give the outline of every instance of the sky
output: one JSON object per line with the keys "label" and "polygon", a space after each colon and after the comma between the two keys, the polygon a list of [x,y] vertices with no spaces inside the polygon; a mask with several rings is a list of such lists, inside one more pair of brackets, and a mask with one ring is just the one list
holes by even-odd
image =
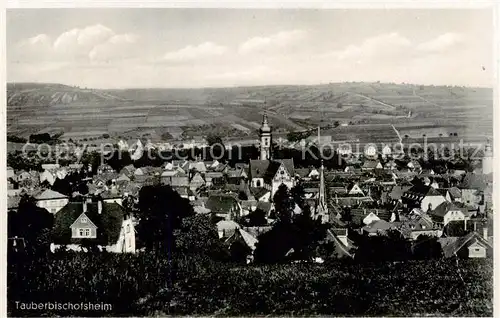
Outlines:
{"label": "sky", "polygon": [[493,34],[492,11],[488,9],[264,9],[257,10],[240,9],[77,9],[7,9],[7,81],[12,82],[46,82],[97,88],[192,87],[222,87],[291,84],[321,84],[335,82],[361,81],[492,87],[493,61]]}

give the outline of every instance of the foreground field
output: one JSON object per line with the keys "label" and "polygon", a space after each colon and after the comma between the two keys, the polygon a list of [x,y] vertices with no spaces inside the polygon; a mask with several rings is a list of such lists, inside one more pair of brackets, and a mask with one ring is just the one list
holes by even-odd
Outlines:
{"label": "foreground field", "polygon": [[42,302],[53,301],[56,294],[58,302],[73,301],[110,303],[114,309],[110,312],[45,312],[45,314],[66,315],[222,315],[226,316],[247,315],[342,315],[370,316],[377,315],[404,316],[426,315],[437,316],[491,316],[493,295],[492,260],[459,260],[451,259],[363,264],[337,262],[319,265],[307,264],[288,264],[261,266],[240,266],[235,264],[214,262],[203,258],[176,256],[171,267],[166,257],[159,259],[149,255],[83,255],[64,256],[51,256],[47,259],[9,264],[8,289],[9,313],[16,316],[29,314],[39,316],[37,311],[27,313],[15,309],[15,301],[35,301]]}

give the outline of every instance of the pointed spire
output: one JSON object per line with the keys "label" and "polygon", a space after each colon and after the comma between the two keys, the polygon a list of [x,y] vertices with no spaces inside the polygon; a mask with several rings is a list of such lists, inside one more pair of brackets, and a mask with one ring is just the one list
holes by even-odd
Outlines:
{"label": "pointed spire", "polygon": [[328,214],[328,209],[326,203],[325,187],[324,174],[324,170],[323,161],[321,158],[320,175],[320,179],[319,192],[317,205],[316,210],[316,214],[319,218],[320,215],[324,220],[323,216],[327,216]]}

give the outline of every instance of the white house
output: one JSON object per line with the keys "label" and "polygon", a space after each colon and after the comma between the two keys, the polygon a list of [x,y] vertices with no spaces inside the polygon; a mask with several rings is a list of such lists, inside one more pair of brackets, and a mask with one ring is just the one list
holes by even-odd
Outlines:
{"label": "white house", "polygon": [[469,219],[469,215],[466,208],[459,207],[454,203],[446,201],[440,204],[434,209],[429,212],[434,222],[445,225],[452,221],[464,221]]}
{"label": "white house", "polygon": [[77,251],[82,251],[89,245],[93,245],[99,249],[117,253],[135,253],[135,233],[134,224],[131,216],[126,214],[122,207],[116,203],[92,202],[84,201],[86,202],[73,202],[68,204],[55,216],[53,234],[54,232],[54,241],[50,247],[53,252],[59,248],[66,248]]}
{"label": "white house", "polygon": [[44,208],[49,212],[54,214],[61,210],[64,206],[68,204],[69,198],[65,195],[55,191],[48,189],[35,197],[36,201],[36,205],[39,207]]}

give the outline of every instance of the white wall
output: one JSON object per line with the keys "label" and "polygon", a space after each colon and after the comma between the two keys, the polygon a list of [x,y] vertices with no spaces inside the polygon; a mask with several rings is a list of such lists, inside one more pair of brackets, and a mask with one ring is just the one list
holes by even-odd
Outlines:
{"label": "white wall", "polygon": [[443,196],[428,196],[424,197],[421,203],[421,207],[422,211],[427,212],[429,208],[429,204],[431,204],[431,209],[435,209],[437,206],[443,202],[447,201],[446,200]]}

